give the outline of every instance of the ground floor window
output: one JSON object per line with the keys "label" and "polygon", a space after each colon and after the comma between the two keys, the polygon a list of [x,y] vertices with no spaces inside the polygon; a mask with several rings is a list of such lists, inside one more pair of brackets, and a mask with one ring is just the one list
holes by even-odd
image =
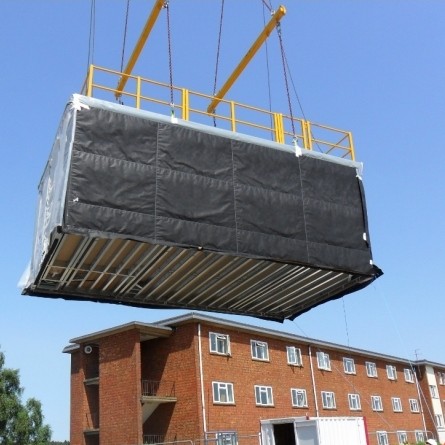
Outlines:
{"label": "ground floor window", "polygon": [[418,442],[423,442],[425,438],[424,433],[425,432],[421,431],[418,430],[416,431],[415,432],[416,441]]}
{"label": "ground floor window", "polygon": [[406,432],[404,431],[398,431],[397,434],[398,442],[400,445],[404,445],[404,444],[408,443],[408,437]]}
{"label": "ground floor window", "polygon": [[377,431],[377,437],[378,445],[389,445],[387,432],[385,431]]}

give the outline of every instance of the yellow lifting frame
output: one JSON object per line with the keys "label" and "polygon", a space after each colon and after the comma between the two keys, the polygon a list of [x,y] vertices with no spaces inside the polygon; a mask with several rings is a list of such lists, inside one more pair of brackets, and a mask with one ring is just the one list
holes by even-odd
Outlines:
{"label": "yellow lifting frame", "polygon": [[217,106],[245,68],[254,56],[273,30],[279,23],[282,17],[286,14],[286,9],[281,4],[256,40],[238,65],[220,90],[215,96],[207,109],[207,113],[214,113]]}
{"label": "yellow lifting frame", "polygon": [[116,89],[115,97],[118,98],[122,95],[122,92],[135,65],[143,49],[148,38],[159,15],[161,10],[164,6],[166,0],[157,0],[138,40],[131,56]]}

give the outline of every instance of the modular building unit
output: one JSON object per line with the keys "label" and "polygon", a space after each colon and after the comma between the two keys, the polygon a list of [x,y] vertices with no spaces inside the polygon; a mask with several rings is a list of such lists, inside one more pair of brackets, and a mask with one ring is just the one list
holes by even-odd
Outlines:
{"label": "modular building unit", "polygon": [[39,203],[32,260],[22,293],[29,295],[107,302],[154,308],[183,308],[249,315],[277,320],[294,317],[317,305],[364,287],[382,273],[372,262],[364,196],[359,163],[305,150],[299,150],[267,140],[176,119],[75,94],[67,106],[49,159],[39,187]]}
{"label": "modular building unit", "polygon": [[294,418],[274,419],[261,421],[261,429],[262,445],[346,445],[368,445],[365,420],[363,417],[296,417]]}

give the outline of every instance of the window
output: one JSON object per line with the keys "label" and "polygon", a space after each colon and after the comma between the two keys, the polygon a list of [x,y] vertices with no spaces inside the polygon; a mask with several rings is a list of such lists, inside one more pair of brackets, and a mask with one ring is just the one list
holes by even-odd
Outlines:
{"label": "window", "polygon": [[405,368],[404,371],[405,381],[410,383],[414,383],[414,374],[411,368]]}
{"label": "window", "polygon": [[371,396],[371,400],[372,406],[373,411],[383,411],[382,401],[381,396]]}
{"label": "window", "polygon": [[411,412],[415,413],[420,411],[419,408],[419,404],[417,399],[409,399],[410,409]]}
{"label": "window", "polygon": [[378,445],[389,445],[387,432],[385,431],[378,431],[376,432],[377,436],[377,439]]}
{"label": "window", "polygon": [[444,427],[444,422],[443,415],[441,414],[436,414],[435,417],[435,421],[436,427]]}
{"label": "window", "polygon": [[308,406],[307,401],[307,397],[306,390],[302,389],[294,388],[291,389],[292,407],[306,407]]}
{"label": "window", "polygon": [[291,346],[287,346],[287,363],[293,365],[298,366],[302,366],[302,357],[300,348],[298,348]]}
{"label": "window", "polygon": [[230,355],[230,339],[228,335],[226,335],[209,332],[210,344],[210,352],[223,355]]}
{"label": "window", "polygon": [[335,396],[334,392],[323,391],[321,392],[322,398],[322,402],[323,408],[328,409],[336,409]]}
{"label": "window", "polygon": [[366,366],[367,376],[370,377],[377,377],[377,371],[376,364],[372,362],[366,362]]}
{"label": "window", "polygon": [[387,365],[386,367],[388,379],[391,380],[397,380],[397,378],[396,367],[392,365]]}
{"label": "window", "polygon": [[317,359],[318,367],[319,369],[328,370],[330,371],[331,369],[329,355],[326,353],[319,351],[317,353]]}
{"label": "window", "polygon": [[273,402],[272,387],[268,386],[260,386],[254,385],[255,391],[255,395],[256,403],[257,405],[268,406],[273,406]]}
{"label": "window", "polygon": [[351,358],[343,358],[344,370],[345,373],[350,374],[354,374],[356,373],[354,360]]}
{"label": "window", "polygon": [[429,385],[431,396],[433,398],[438,398],[438,393],[436,385]]}
{"label": "window", "polygon": [[425,436],[424,437],[424,432],[419,430],[416,430],[415,432],[416,442],[424,442]]}
{"label": "window", "polygon": [[445,372],[438,372],[438,376],[439,384],[441,385],[445,385]]}
{"label": "window", "polygon": [[216,382],[212,382],[213,390],[213,402],[223,404],[234,404],[234,398],[233,385],[232,383]]}
{"label": "window", "polygon": [[361,410],[360,398],[359,394],[348,394],[349,404],[350,410]]}
{"label": "window", "polygon": [[[219,445],[237,445],[238,442],[237,437],[237,433],[232,431],[230,432],[217,432],[216,435],[216,444]],[[212,443],[212,441],[209,442]]]}
{"label": "window", "polygon": [[397,397],[392,397],[392,401],[393,411],[396,412],[402,412],[402,408],[401,399]]}
{"label": "window", "polygon": [[255,359],[259,360],[268,361],[269,359],[268,350],[268,346],[266,342],[257,341],[255,340],[251,340],[251,348],[252,358]]}
{"label": "window", "polygon": [[406,431],[397,431],[397,432],[398,443],[401,445],[407,444],[408,442],[408,437]]}

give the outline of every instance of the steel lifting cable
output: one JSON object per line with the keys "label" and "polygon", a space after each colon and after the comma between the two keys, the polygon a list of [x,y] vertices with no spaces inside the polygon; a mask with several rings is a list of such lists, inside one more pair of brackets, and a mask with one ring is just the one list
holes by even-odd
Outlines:
{"label": "steel lifting cable", "polygon": [[[222,32],[222,28],[224,12],[224,5],[225,1],[221,0],[221,10],[220,15],[219,30],[217,46],[216,60],[214,82],[213,93],[214,97],[216,95],[217,81],[219,64],[220,54],[221,40]],[[216,119],[215,114],[214,112],[213,119],[214,127],[216,127]]]}
{"label": "steel lifting cable", "polygon": [[288,103],[290,117],[293,137],[293,141],[296,145],[296,134],[294,121],[293,116],[292,106],[289,88],[287,73],[286,59],[285,55],[283,42],[281,29],[281,25],[279,22],[277,25],[277,30],[279,41],[281,52],[282,61],[283,67],[284,78],[286,91]]}
{"label": "steel lifting cable", "polygon": [[[266,60],[267,77],[268,93],[269,108],[270,124],[271,130],[273,127],[272,107],[271,86],[270,74],[269,57],[268,44],[267,39],[265,42]],[[266,26],[266,22],[265,9],[267,8],[270,12],[272,11],[271,7],[269,7],[265,1],[266,0],[262,0],[263,6],[263,22],[264,26]],[[272,130],[271,134],[272,140],[273,138],[273,132]]]}
{"label": "steel lifting cable", "polygon": [[167,30],[168,46],[169,68],[170,91],[170,99],[171,115],[173,118],[175,113],[174,104],[173,78],[172,56],[171,43],[171,35],[170,18],[170,14],[169,1],[168,0],[164,2],[164,7],[166,10]]}
{"label": "steel lifting cable", "polygon": [[88,69],[90,65],[94,63],[94,56],[95,34],[95,15],[96,7],[95,0],[91,0],[90,14],[89,33],[88,52],[87,69]]}
{"label": "steel lifting cable", "polygon": [[128,25],[129,8],[130,4],[130,0],[127,0],[126,10],[125,21],[124,29],[123,42],[121,60],[121,64],[120,71],[123,72],[124,59],[125,53],[126,41]]}
{"label": "steel lifting cable", "polygon": [[265,1],[267,0],[262,0],[263,6],[264,6],[270,11],[268,12],[272,12],[273,9],[270,1],[269,0],[269,4]]}

